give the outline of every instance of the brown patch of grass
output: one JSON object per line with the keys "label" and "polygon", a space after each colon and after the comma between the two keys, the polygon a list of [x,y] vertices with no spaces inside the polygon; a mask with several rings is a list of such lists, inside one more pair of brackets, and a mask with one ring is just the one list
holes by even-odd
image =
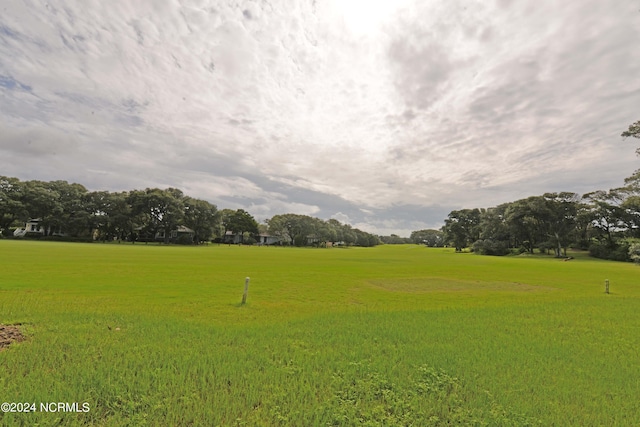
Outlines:
{"label": "brown patch of grass", "polygon": [[6,348],[10,345],[15,342],[20,342],[25,340],[24,335],[20,332],[19,324],[9,325],[0,324],[0,351]]}

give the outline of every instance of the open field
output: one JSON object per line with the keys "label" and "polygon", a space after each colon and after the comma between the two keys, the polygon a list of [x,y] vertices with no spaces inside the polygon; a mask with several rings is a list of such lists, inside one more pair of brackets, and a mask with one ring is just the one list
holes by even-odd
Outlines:
{"label": "open field", "polygon": [[[0,324],[19,324],[27,339],[0,351],[0,402],[76,402],[89,404],[89,412],[22,413],[0,413],[0,425],[97,425],[290,426],[521,425],[640,426],[640,268],[635,265],[594,260],[579,255],[569,262],[543,257],[488,257],[409,245],[342,249],[312,249],[222,246],[193,247],[0,241]],[[251,277],[248,304],[240,306],[245,276]],[[604,279],[610,279],[611,294],[604,294]]]}

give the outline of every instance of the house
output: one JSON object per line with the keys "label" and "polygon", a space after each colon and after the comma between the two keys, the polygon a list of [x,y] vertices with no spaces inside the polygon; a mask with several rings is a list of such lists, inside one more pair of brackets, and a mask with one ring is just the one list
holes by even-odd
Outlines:
{"label": "house", "polygon": [[185,226],[180,225],[176,229],[171,231],[171,237],[172,241],[190,240],[192,243],[195,236],[195,231]]}
{"label": "house", "polygon": [[33,236],[41,236],[45,234],[45,229],[41,226],[42,218],[37,218],[35,219],[30,219],[26,223],[24,228],[18,228],[14,231],[13,235],[16,237]]}
{"label": "house", "polygon": [[307,235],[307,245],[310,246],[331,247],[333,246],[333,242],[328,241],[314,234],[309,234],[311,235]]}
{"label": "house", "polygon": [[255,236],[257,241],[258,241],[258,245],[271,245],[279,243],[282,239],[280,237],[267,234],[263,233],[261,233]]}
{"label": "house", "polygon": [[[180,225],[175,229],[170,232],[169,237],[170,242],[184,242],[188,241],[193,242],[195,235],[195,231],[185,226]],[[164,241],[165,237],[165,233],[163,229],[156,234],[155,239]]]}
{"label": "house", "polygon": [[[192,243],[195,236],[195,231],[185,226],[179,225],[175,229],[170,231],[168,241],[172,243]],[[152,241],[163,242],[166,240],[165,231],[161,230],[157,231],[153,237],[148,234],[145,235],[143,227],[139,227],[134,230],[138,233],[138,241],[148,242]]]}
{"label": "house", "polygon": [[[269,245],[273,245],[279,243],[282,239],[279,237],[264,233],[251,236],[256,240],[258,246]],[[233,244],[240,244],[245,242],[244,237],[242,233],[235,233],[231,231],[227,231],[224,236],[223,241],[224,243]]]}
{"label": "house", "polygon": [[239,244],[243,242],[243,235],[240,233],[235,233],[231,231],[226,231],[223,240],[224,243],[233,244]]}

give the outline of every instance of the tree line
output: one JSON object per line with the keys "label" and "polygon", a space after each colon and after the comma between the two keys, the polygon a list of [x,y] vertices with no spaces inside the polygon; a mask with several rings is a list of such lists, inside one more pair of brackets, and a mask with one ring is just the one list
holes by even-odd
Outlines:
{"label": "tree line", "polygon": [[[260,225],[251,214],[242,209],[219,209],[212,203],[186,195],[178,188],[136,190],[119,192],[99,191],[88,191],[83,185],[60,180],[47,182],[38,180],[22,181],[14,177],[0,176],[0,233],[4,236],[12,236],[15,229],[25,225],[28,220],[37,219],[40,232],[31,234],[39,236],[63,236],[69,240],[140,241],[161,240],[165,242],[198,243],[210,241],[224,242],[228,236],[241,236],[233,241],[249,244],[258,242],[260,233],[279,237],[279,244],[302,246],[313,245],[319,246],[336,243],[347,245],[374,246],[381,242],[378,237],[332,219],[327,221],[303,215],[289,214],[277,215]],[[178,234],[180,227],[188,227],[189,233]]]}
{"label": "tree line", "polygon": [[[581,195],[570,192],[550,193],[526,198],[485,209],[478,208],[457,210],[450,212],[442,229],[444,243],[453,247],[458,251],[468,247],[477,253],[491,255],[504,255],[516,251],[533,253],[535,249],[544,252],[553,252],[557,257],[566,256],[567,247],[588,249],[593,256],[606,259],[623,260],[635,259],[640,243],[640,169],[625,180],[624,186],[606,191],[600,190]],[[623,137],[640,138],[640,120],[630,126],[628,131],[622,133]]]}

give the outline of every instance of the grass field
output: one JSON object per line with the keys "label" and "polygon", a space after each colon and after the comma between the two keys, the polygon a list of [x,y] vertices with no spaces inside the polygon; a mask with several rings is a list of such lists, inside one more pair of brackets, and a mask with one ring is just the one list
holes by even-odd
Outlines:
{"label": "grass field", "polygon": [[[0,241],[0,324],[19,324],[27,339],[0,351],[0,402],[34,402],[36,413],[0,413],[0,425],[193,426],[385,426],[466,425],[640,426],[640,268],[635,265],[594,260],[578,254],[569,262],[543,257],[487,257],[408,245],[367,248],[312,249],[222,246],[193,247]],[[40,403],[87,403],[89,412],[41,412]],[[246,276],[251,278],[247,305],[240,306]],[[611,294],[604,294],[604,279],[610,279]]]}

